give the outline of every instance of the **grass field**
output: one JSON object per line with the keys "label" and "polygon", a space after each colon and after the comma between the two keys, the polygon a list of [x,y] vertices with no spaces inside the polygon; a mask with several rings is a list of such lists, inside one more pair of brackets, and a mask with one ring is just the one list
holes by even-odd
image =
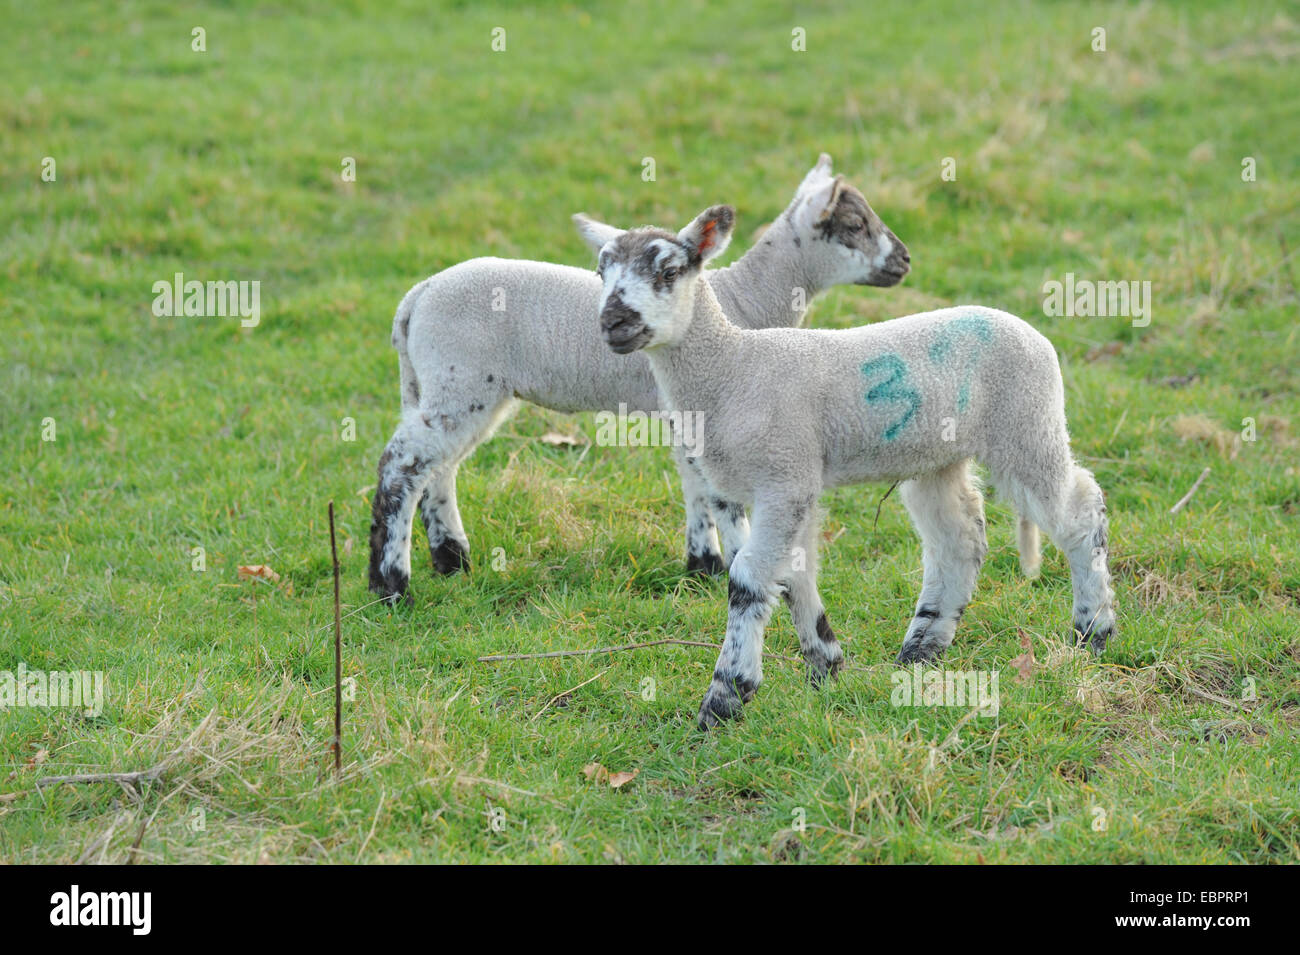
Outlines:
{"label": "grass field", "polygon": [[[827,4],[656,5],[654,13],[545,2],[524,10],[359,3],[326,16],[313,5],[10,5],[0,43],[0,354],[0,670],[102,670],[107,684],[102,714],[24,706],[0,714],[0,861],[149,861],[1300,862],[1300,343],[1293,251],[1300,248],[1300,17],[1288,3],[973,4],[920,1],[845,11]],[[735,261],[824,149],[912,250],[913,272],[899,289],[839,288],[817,303],[811,324],[839,328],[960,302],[997,306],[1027,317],[1060,351],[1075,450],[1107,491],[1120,633],[1100,659],[1066,648],[1070,580],[1061,553],[1049,547],[1041,579],[1020,576],[1010,510],[989,501],[989,559],[945,667],[1000,672],[1000,714],[972,719],[969,708],[891,706],[892,665],[920,583],[920,546],[895,495],[872,523],[884,486],[828,494],[821,590],[852,667],[825,692],[806,689],[787,612],[768,629],[766,682],[741,723],[705,737],[693,725],[715,651],[676,645],[608,655],[481,664],[475,658],[666,639],[720,641],[727,584],[683,576],[680,497],[666,449],[554,447],[539,440],[548,430],[594,438],[594,420],[527,408],[461,469],[459,497],[474,555],[471,575],[435,580],[419,533],[411,609],[372,606],[364,571],[374,465],[398,417],[397,367],[388,339],[393,308],[414,282],[461,259],[487,254],[590,263],[567,217],[580,209],[621,224],[681,225],[713,201],[739,208]],[[186,278],[261,281],[261,320],[154,316],[152,284]],[[1043,283],[1076,277],[1152,283],[1152,319],[1045,317]],[[332,780],[332,590],[325,507],[334,500],[340,525],[345,649],[344,780]],[[42,775],[142,770],[163,765],[153,781],[35,787]],[[282,583],[238,579],[239,565],[270,565]],[[1023,632],[1035,657],[1031,680],[1015,679]],[[1211,473],[1181,513],[1168,512],[1207,466]],[[618,789],[584,766],[637,775]]]}

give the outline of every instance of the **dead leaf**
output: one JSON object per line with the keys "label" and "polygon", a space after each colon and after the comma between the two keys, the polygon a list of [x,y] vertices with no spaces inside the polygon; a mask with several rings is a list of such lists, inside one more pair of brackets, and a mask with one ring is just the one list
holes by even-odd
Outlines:
{"label": "dead leaf", "polygon": [[547,432],[540,437],[539,441],[543,444],[551,446],[559,446],[576,447],[586,442],[581,442],[574,436],[561,434],[557,432]]}
{"label": "dead leaf", "polygon": [[1020,645],[1025,652],[1010,661],[1017,671],[1014,681],[1018,683],[1028,683],[1033,681],[1033,671],[1035,662],[1031,636],[1022,629],[1019,629]]}
{"label": "dead leaf", "polygon": [[281,580],[280,575],[267,565],[240,565],[238,568],[238,578],[242,580],[253,578],[264,579],[272,583],[277,583]]}
{"label": "dead leaf", "polygon": [[292,580],[282,580],[281,576],[268,565],[241,565],[237,568],[239,580],[254,579],[264,580],[273,585],[278,585],[285,595],[292,597],[294,592]]}
{"label": "dead leaf", "polygon": [[353,548],[353,539],[350,537],[344,541],[343,548],[343,553],[345,557],[350,556]]}
{"label": "dead leaf", "polygon": [[639,769],[635,769],[630,772],[620,772],[612,773],[599,762],[592,762],[583,767],[582,772],[587,780],[596,783],[608,782],[611,788],[620,788],[635,779],[639,774]]}
{"label": "dead leaf", "polygon": [[610,774],[608,780],[610,786],[615,789],[619,788],[630,782],[639,775],[639,769],[635,769],[630,772],[621,772]]}
{"label": "dead leaf", "polygon": [[49,753],[47,749],[39,749],[35,754],[26,760],[26,766],[31,767],[43,764],[49,758]]}

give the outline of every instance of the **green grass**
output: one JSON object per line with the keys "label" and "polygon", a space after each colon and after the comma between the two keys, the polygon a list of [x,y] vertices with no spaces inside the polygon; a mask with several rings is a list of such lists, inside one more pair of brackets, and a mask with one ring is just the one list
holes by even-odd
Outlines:
{"label": "green grass", "polygon": [[[1300,862],[1300,461],[1296,261],[1300,240],[1300,19],[1284,3],[972,4],[919,1],[847,12],[826,4],[676,5],[646,13],[543,2],[530,11],[359,3],[347,14],[230,3],[182,13],[170,4],[11,6],[0,43],[0,333],[0,668],[104,670],[109,691],[102,715],[29,708],[0,712],[0,859],[16,863],[127,858],[138,838],[141,861],[553,861]],[[463,467],[458,488],[475,559],[471,576],[434,581],[418,537],[413,610],[366,606],[366,539],[375,462],[397,418],[397,371],[388,338],[393,307],[413,282],[458,260],[487,253],[587,264],[569,213],[678,226],[716,200],[739,207],[735,259],[825,149],[911,249],[915,271],[898,290],[838,289],[817,303],[811,323],[836,328],[973,301],[1023,314],[1060,350],[1075,449],[1109,494],[1120,635],[1100,660],[1065,649],[1070,584],[1060,552],[1049,549],[1040,580],[1020,577],[1009,510],[989,504],[990,556],[946,667],[1001,672],[999,716],[969,718],[966,708],[890,706],[892,664],[920,581],[919,545],[895,496],[872,527],[880,486],[829,494],[821,590],[853,668],[821,694],[804,687],[801,665],[774,657],[743,723],[704,738],[693,726],[714,653],[680,645],[583,658],[476,663],[478,654],[543,652],[659,639],[720,640],[726,584],[682,577],[680,501],[665,449],[553,448],[537,440],[548,429],[594,432],[593,419],[526,409]],[[260,280],[262,322],[153,316],[151,284],[179,271],[192,278]],[[1080,278],[1152,281],[1153,320],[1044,318],[1041,285],[1072,270]],[[331,781],[332,619],[326,504],[340,517],[346,645],[345,781]],[[143,769],[167,759],[161,778],[130,793],[111,783],[34,789],[41,774]],[[768,630],[767,650],[789,658],[798,645],[784,610]],[[1012,679],[1023,629],[1038,660],[1032,684]],[[293,589],[237,579],[237,565],[266,563]],[[619,790],[583,775],[590,762],[639,775]],[[1167,513],[1206,466],[1212,474],[1181,514]],[[357,158],[357,182],[339,180],[342,157]],[[207,53],[190,51],[192,27],[207,29]],[[1107,27],[1107,52],[1090,50],[1092,27]],[[507,52],[489,49],[493,26],[507,28]],[[808,52],[791,51],[792,27],[806,28]],[[40,181],[43,156],[56,158],[57,182]],[[643,156],[657,159],[657,182],[641,181]],[[1257,182],[1241,181],[1244,156],[1256,158]],[[957,181],[940,178],[943,157],[957,159]],[[357,440],[340,440],[342,418],[356,419]],[[1258,440],[1234,440],[1250,417]]]}

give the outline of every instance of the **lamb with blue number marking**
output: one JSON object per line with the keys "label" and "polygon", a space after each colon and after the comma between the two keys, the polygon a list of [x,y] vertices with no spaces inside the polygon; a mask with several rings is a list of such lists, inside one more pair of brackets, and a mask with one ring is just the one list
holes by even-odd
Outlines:
{"label": "lamb with blue number marking", "polygon": [[1116,627],[1107,556],[1107,519],[1102,490],[1071,454],[1058,359],[1049,340],[1008,312],[982,307],[948,308],[849,330],[742,329],[729,322],[708,284],[699,280],[704,264],[726,248],[735,222],[731,206],[713,206],[676,234],[647,226],[629,231],[587,221],[581,230],[597,254],[602,284],[599,325],[606,343],[616,354],[644,350],[668,409],[702,415],[706,432],[696,464],[716,494],[751,506],[751,534],[730,566],[729,615],[723,646],[698,716],[701,729],[738,716],[762,680],[762,634],[779,597],[789,604],[811,680],[818,686],[841,666],[843,654],[825,615],[816,584],[817,502],[824,489],[844,484],[901,481],[900,492],[922,540],[924,573],[921,592],[897,662],[929,661],[947,649],[970,599],[986,549],[982,494],[971,478],[970,461],[979,460],[1020,514],[1019,542],[1023,568],[1032,576],[1039,568],[1038,527],[1044,528],[1069,559],[1074,590],[1073,635],[1099,653]]}

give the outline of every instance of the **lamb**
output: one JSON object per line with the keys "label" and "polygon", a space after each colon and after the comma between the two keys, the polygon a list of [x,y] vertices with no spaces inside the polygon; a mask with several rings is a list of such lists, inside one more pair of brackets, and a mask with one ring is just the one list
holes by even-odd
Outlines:
{"label": "lamb", "polygon": [[[650,413],[662,406],[648,362],[641,356],[615,356],[593,334],[601,287],[592,271],[547,263],[484,258],[458,264],[418,284],[403,298],[395,317],[392,341],[399,353],[403,417],[381,458],[371,531],[370,588],[393,601],[407,595],[410,573],[410,534],[417,500],[426,527],[435,570],[446,575],[468,567],[469,544],[457,506],[455,480],[459,464],[507,418],[522,400],[565,412],[626,409]],[[823,153],[782,215],[739,262],[706,278],[735,321],[752,328],[800,323],[811,297],[837,283],[885,286],[896,284],[908,270],[908,250],[874,213],[860,192],[831,171],[831,158]],[[686,500],[688,571],[719,574],[724,568],[714,530],[720,530],[728,563],[749,533],[743,508],[713,495],[679,446],[674,448]]]}
{"label": "lamb", "polygon": [[723,646],[697,719],[702,730],[738,716],[761,684],[763,632],[778,596],[789,603],[810,679],[817,686],[839,669],[843,658],[816,586],[817,502],[824,488],[853,483],[901,481],[902,497],[923,542],[923,583],[897,663],[930,661],[950,646],[987,550],[982,496],[970,474],[970,460],[981,461],[1021,515],[1022,560],[1029,571],[1037,569],[1038,527],[1045,528],[1069,559],[1074,590],[1073,633],[1099,653],[1116,627],[1107,557],[1107,521],[1103,494],[1090,473],[1075,463],[1070,452],[1060,368],[1052,344],[1023,320],[994,308],[950,307],[850,330],[743,329],[729,323],[710,284],[699,281],[703,265],[726,247],[735,221],[731,206],[714,206],[676,234],[649,227],[626,231],[591,222],[582,231],[599,256],[601,333],[615,353],[644,350],[668,408],[700,412],[708,430],[696,462],[708,484],[726,499],[751,505],[751,534],[730,567],[728,622]]}

